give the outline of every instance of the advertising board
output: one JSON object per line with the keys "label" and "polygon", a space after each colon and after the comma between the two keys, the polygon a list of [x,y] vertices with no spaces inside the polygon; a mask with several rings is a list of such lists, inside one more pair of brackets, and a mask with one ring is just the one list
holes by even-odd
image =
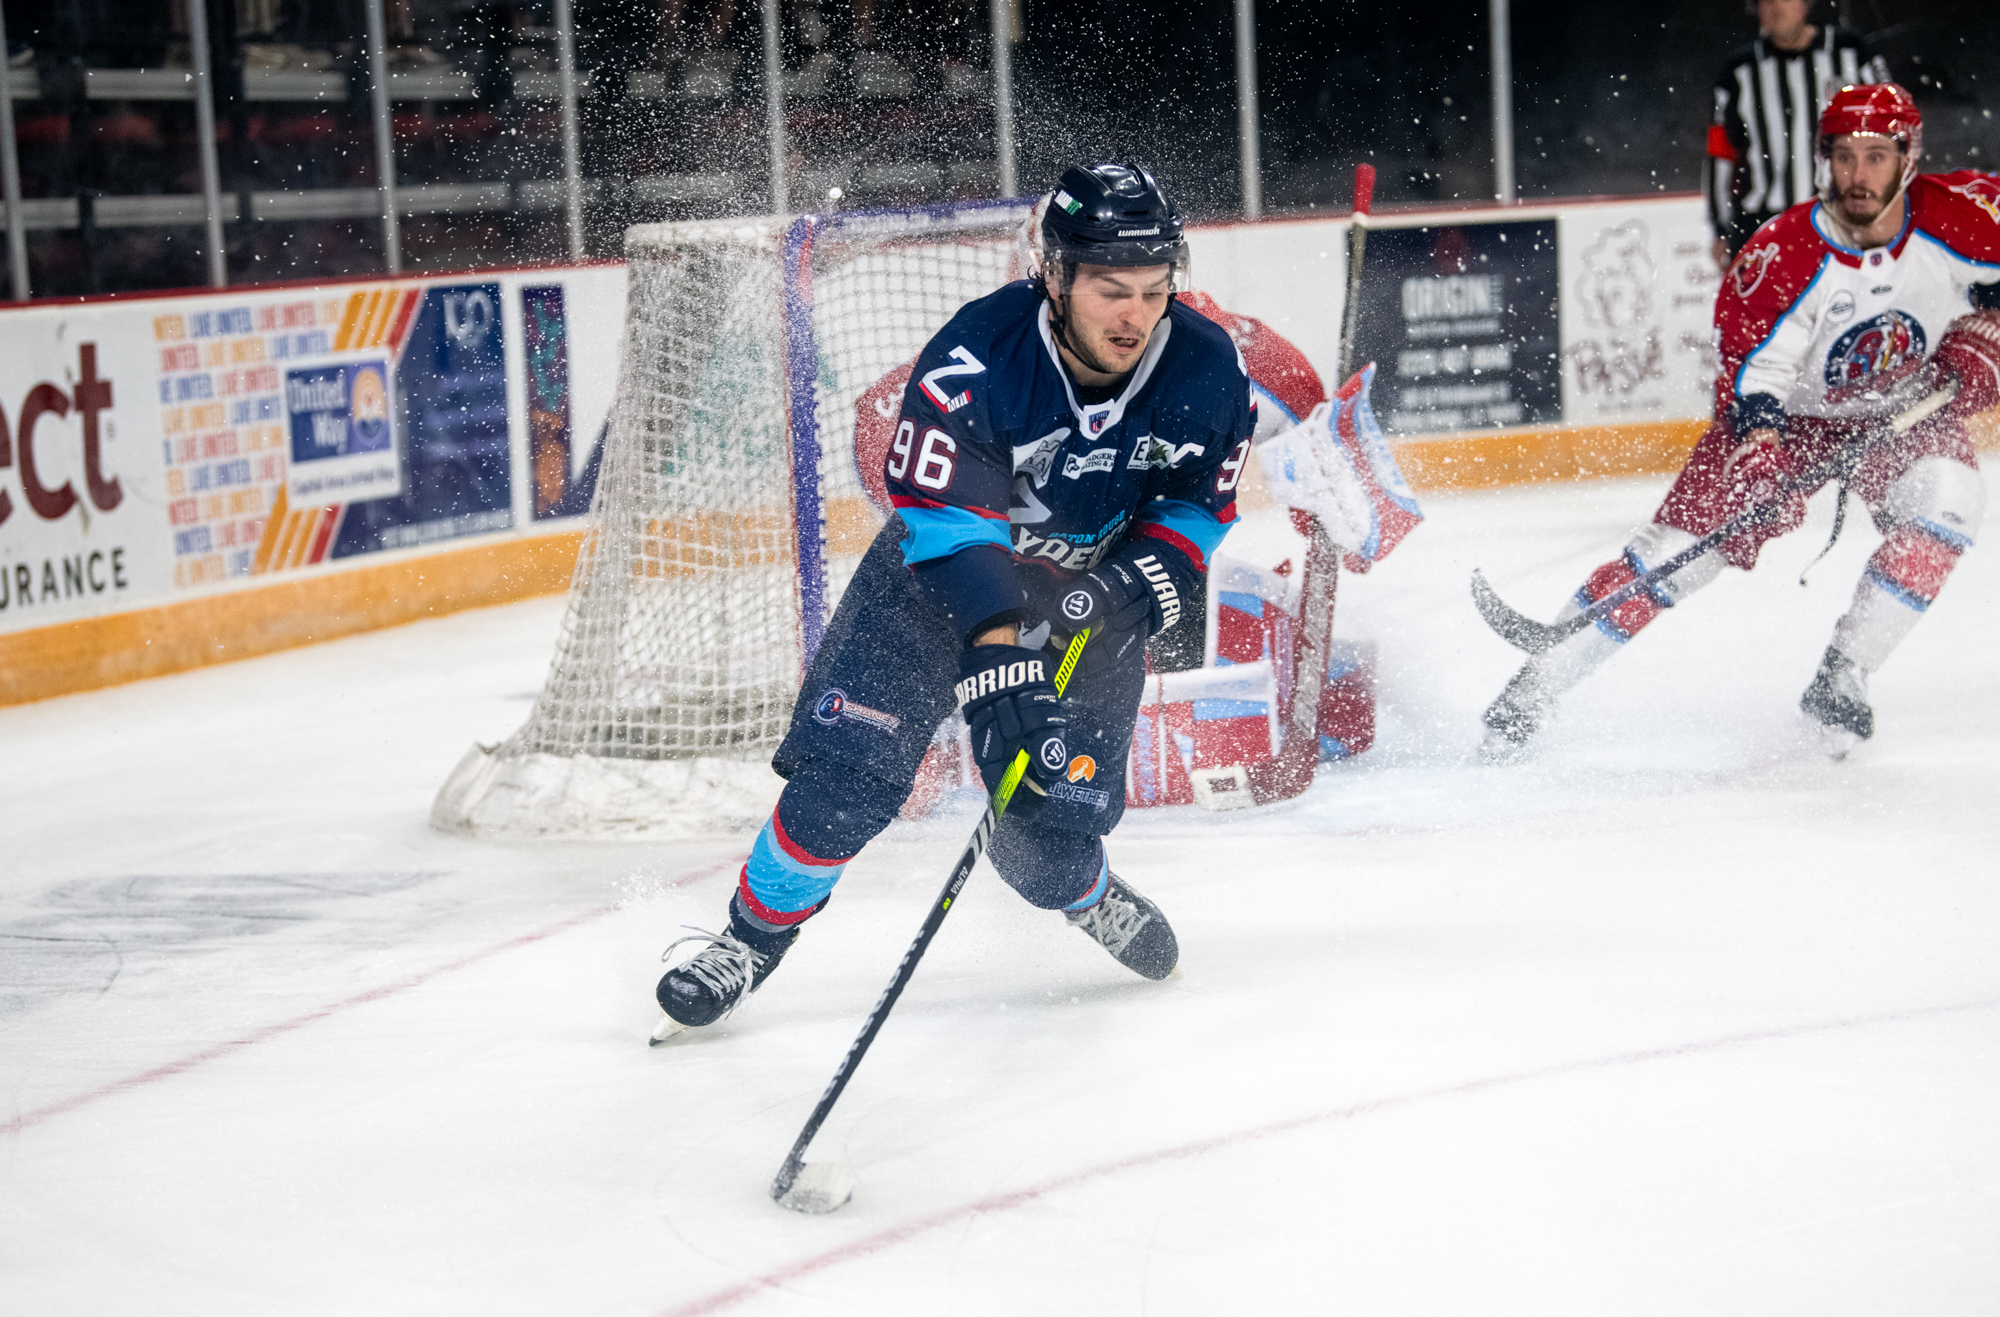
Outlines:
{"label": "advertising board", "polygon": [[1447,433],[1492,427],[1549,424],[1563,420],[1558,353],[1557,234],[1552,219],[1391,228],[1369,234],[1357,335],[1357,363],[1377,362],[1376,408],[1391,436]]}
{"label": "advertising board", "polygon": [[[0,355],[0,634],[169,602],[393,551],[563,521],[588,509],[595,445],[610,410],[624,270],[600,267],[521,275],[402,280],[17,309],[0,320],[9,351]],[[580,363],[570,348],[579,340],[590,348]]]}

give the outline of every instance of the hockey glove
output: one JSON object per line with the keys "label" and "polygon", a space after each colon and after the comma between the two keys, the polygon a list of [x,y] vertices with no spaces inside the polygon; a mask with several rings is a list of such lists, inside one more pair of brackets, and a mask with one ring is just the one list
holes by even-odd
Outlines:
{"label": "hockey glove", "polygon": [[1145,541],[1128,543],[1103,563],[1058,591],[1050,620],[1057,630],[1073,635],[1087,627],[1092,633],[1078,666],[1086,674],[1108,670],[1133,657],[1153,635],[1180,619],[1184,600],[1195,597],[1198,582],[1182,554]]}
{"label": "hockey glove", "polygon": [[2000,402],[2000,315],[1988,314],[1961,315],[1947,327],[1932,357],[1939,384],[1956,381],[1957,393],[1941,412],[1947,418],[1960,418],[1979,413]]}
{"label": "hockey glove", "polygon": [[957,691],[960,707],[971,733],[974,758],[989,794],[997,788],[1019,750],[1028,752],[1028,768],[1011,807],[1032,806],[1045,796],[1047,786],[1063,779],[1069,756],[1062,734],[1067,721],[1053,679],[1055,665],[1043,652],[1015,645],[977,645],[964,652]]}
{"label": "hockey glove", "polygon": [[1746,571],[1754,567],[1761,542],[1795,531],[1803,522],[1807,505],[1804,491],[1794,490],[1780,496],[1781,486],[1800,472],[1798,459],[1771,430],[1753,432],[1751,438],[1731,452],[1724,465],[1723,480],[1726,491],[1724,521],[1731,520],[1755,508],[1765,512],[1755,526],[1723,542],[1719,550],[1726,561]]}

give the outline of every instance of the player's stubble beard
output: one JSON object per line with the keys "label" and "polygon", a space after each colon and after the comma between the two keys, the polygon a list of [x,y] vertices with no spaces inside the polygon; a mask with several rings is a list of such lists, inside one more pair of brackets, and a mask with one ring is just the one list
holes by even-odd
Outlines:
{"label": "player's stubble beard", "polygon": [[[1087,368],[1102,375],[1122,377],[1129,374],[1136,366],[1137,360],[1122,366],[1107,364],[1088,340],[1089,331],[1081,332],[1074,316],[1058,302],[1059,308],[1063,310],[1061,331],[1058,335],[1058,342]],[[1151,333],[1157,330],[1158,320],[1140,339],[1142,352],[1144,344],[1150,340]]]}
{"label": "player's stubble beard", "polygon": [[1900,190],[1900,182],[1888,184],[1880,193],[1856,183],[1843,190],[1838,199],[1839,217],[1846,226],[1857,231],[1867,229],[1878,220]]}

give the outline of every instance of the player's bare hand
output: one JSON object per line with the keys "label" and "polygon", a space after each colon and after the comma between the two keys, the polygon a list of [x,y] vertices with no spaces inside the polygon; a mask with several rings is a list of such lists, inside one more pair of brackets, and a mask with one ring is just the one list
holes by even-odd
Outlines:
{"label": "player's bare hand", "polygon": [[1732,260],[1727,241],[1718,236],[1711,244],[1711,257],[1717,269],[1718,273],[1726,275]]}

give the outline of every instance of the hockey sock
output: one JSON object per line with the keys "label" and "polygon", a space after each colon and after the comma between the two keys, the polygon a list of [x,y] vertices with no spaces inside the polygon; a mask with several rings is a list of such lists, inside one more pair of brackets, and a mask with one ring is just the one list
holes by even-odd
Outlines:
{"label": "hockey sock", "polygon": [[886,827],[901,803],[900,795],[882,783],[841,765],[815,760],[798,766],[751,850],[740,877],[735,907],[771,930],[799,924],[823,907],[849,860]]}
{"label": "hockey sock", "polygon": [[[1529,658],[1485,718],[1490,728],[1513,727],[1509,739],[1523,743],[1558,698],[1594,671],[1668,608],[1715,579],[1724,564],[1712,550],[1615,608],[1611,613],[1549,650]],[[1695,543],[1695,535],[1654,521],[1637,531],[1619,557],[1598,567],[1559,614],[1563,618],[1574,616]]]}
{"label": "hockey sock", "polygon": [[1939,593],[1966,546],[1925,525],[1903,523],[1892,527],[1865,569],[1848,612],[1836,624],[1832,645],[1865,671],[1875,671],[1910,632]]}
{"label": "hockey sock", "polygon": [[[1067,912],[1080,912],[1091,908],[1102,900],[1108,888],[1109,880],[1108,859],[1101,859],[1097,876],[1083,896],[1063,908]],[[1100,855],[1103,850],[1100,844]]]}
{"label": "hockey sock", "polygon": [[[1695,543],[1695,535],[1654,521],[1636,532],[1620,556],[1595,570],[1564,612],[1565,617],[1594,604]],[[1711,551],[1618,606],[1595,626],[1617,644],[1624,644],[1671,606],[1714,580],[1723,566],[1718,555]]]}

